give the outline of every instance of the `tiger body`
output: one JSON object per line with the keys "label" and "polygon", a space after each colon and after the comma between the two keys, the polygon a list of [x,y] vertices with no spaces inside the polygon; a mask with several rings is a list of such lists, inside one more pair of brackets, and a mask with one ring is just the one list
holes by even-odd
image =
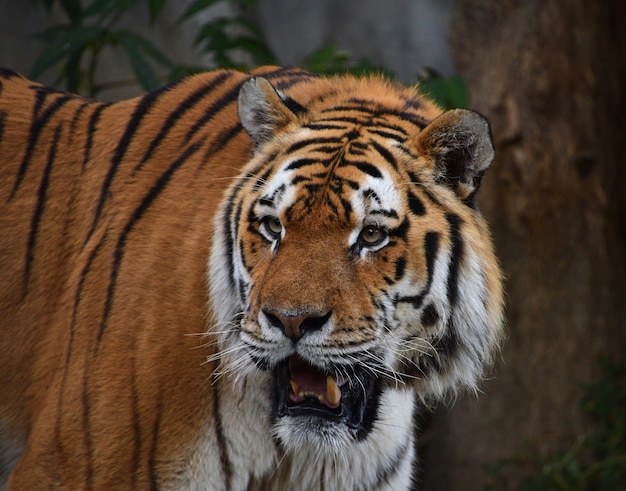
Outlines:
{"label": "tiger body", "polygon": [[474,388],[501,338],[502,298],[500,273],[485,223],[471,201],[493,153],[485,121],[470,111],[444,112],[415,92],[378,78],[318,77],[296,69],[264,68],[251,75],[227,70],[196,75],[132,100],[106,104],[52,90],[5,70],[0,75],[0,489],[190,489],[204,490],[287,489],[410,490],[414,477],[414,410],[419,401],[437,400],[463,387]]}

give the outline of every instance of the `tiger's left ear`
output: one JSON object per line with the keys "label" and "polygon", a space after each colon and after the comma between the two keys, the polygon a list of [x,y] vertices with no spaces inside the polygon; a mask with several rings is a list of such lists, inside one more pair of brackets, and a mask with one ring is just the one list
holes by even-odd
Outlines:
{"label": "tiger's left ear", "polygon": [[299,114],[306,112],[304,108],[281,92],[273,87],[267,79],[260,77],[253,77],[246,81],[241,87],[238,100],[238,114],[243,127],[257,146],[269,140],[278,132],[289,124],[296,121]]}
{"label": "tiger's left ear", "polygon": [[454,189],[462,201],[469,205],[473,205],[473,198],[479,186],[483,174],[493,161],[494,151],[488,122],[484,117],[474,111],[463,109],[454,109],[446,112],[435,119],[417,136],[415,144],[419,154],[433,159],[433,171],[435,180]]}

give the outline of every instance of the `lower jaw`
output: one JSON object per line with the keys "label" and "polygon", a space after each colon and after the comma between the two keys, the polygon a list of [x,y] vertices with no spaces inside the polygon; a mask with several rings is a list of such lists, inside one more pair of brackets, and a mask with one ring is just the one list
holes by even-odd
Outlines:
{"label": "lower jaw", "polygon": [[332,422],[319,417],[286,416],[276,419],[273,426],[273,434],[285,451],[299,452],[310,447],[318,452],[334,455],[338,451],[347,449],[357,441],[356,432],[344,424]]}

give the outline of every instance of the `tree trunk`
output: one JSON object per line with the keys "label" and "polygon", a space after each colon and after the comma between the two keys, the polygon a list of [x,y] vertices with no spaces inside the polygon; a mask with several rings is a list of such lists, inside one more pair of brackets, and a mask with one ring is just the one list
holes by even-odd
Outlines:
{"label": "tree trunk", "polygon": [[473,107],[491,120],[497,158],[484,183],[479,205],[491,224],[498,253],[507,276],[509,337],[492,379],[485,383],[483,394],[458,401],[451,411],[441,410],[434,416],[424,457],[421,490],[481,490],[485,482],[484,465],[525,450],[542,453],[571,446],[588,427],[578,408],[582,381],[596,380],[599,375],[598,356],[612,354],[614,361],[623,361],[626,344],[626,156],[624,149],[624,91],[626,87],[626,37],[621,24],[626,17],[626,3],[621,0],[459,0],[451,41],[457,68],[469,85]]}

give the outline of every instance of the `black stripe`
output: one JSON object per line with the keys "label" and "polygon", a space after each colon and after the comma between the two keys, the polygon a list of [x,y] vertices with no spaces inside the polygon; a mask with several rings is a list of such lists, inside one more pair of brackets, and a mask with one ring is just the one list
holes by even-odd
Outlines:
{"label": "black stripe", "polygon": [[436,324],[440,318],[435,306],[431,303],[426,306],[423,310],[420,319],[421,325],[424,327],[430,327]]}
{"label": "black stripe", "polygon": [[339,130],[343,131],[347,130],[347,126],[343,125],[331,124],[326,124],[318,122],[303,124],[302,127],[305,128],[317,131],[320,130]]}
{"label": "black stripe", "polygon": [[390,218],[399,218],[399,217],[396,211],[392,209],[391,210],[383,209],[379,209],[377,210],[373,210],[368,213],[371,215],[377,215],[384,216]]}
{"label": "black stripe", "polygon": [[102,239],[92,251],[81,274],[75,295],[69,334],[68,345],[65,359],[65,363],[61,385],[61,389],[59,392],[59,402],[58,407],[57,422],[55,426],[55,439],[60,445],[61,439],[61,429],[63,425],[62,419],[67,377],[70,363],[72,359],[74,338],[75,336],[77,312],[85,279],[91,267],[93,261],[103,243]]}
{"label": "black stripe", "polygon": [[349,201],[344,199],[338,194],[338,198],[344,210],[344,216],[346,223],[349,223],[353,210],[350,202]]}
{"label": "black stripe", "polygon": [[[304,147],[311,145],[322,145],[330,143],[338,144],[342,144],[342,139],[338,137],[316,137],[312,138],[300,140],[290,146],[285,150],[284,154],[288,155]],[[336,151],[336,149],[333,150]]]}
{"label": "black stripe", "polygon": [[44,133],[43,129],[53,115],[69,101],[74,100],[73,96],[68,95],[57,97],[53,103],[47,108],[41,116],[38,116],[39,111],[46,97],[51,93],[46,90],[42,89],[37,91],[36,102],[33,111],[33,122],[29,132],[27,149],[19,168],[9,200],[12,200],[15,194],[19,188],[29,166],[34,151],[37,147],[40,136]]}
{"label": "black stripe", "polygon": [[369,140],[377,152],[396,170],[398,169],[397,160],[389,150],[385,147],[374,140]]}
{"label": "black stripe", "polygon": [[140,204],[135,210],[120,235],[114,253],[106,300],[97,339],[98,342],[97,347],[101,341],[108,322],[117,281],[120,266],[123,258],[124,250],[128,236],[136,224],[142,217],[145,212],[169,182],[176,171],[192,156],[199,150],[201,143],[195,143],[187,148],[180,157],[178,157],[160,177],[146,195]]}
{"label": "black stripe", "polygon": [[92,223],[85,240],[86,243],[93,233],[99,220],[113,180],[124,157],[143,119],[146,115],[153,107],[161,95],[168,91],[171,86],[165,86],[146,94],[139,100],[126,126],[124,133],[118,143],[113,155],[109,169],[103,181]]}
{"label": "black stripe", "polygon": [[286,96],[287,95],[280,93],[281,99],[288,109],[293,113],[298,116],[303,115],[307,113],[307,109],[301,105],[296,101],[290,97]]}
{"label": "black stripe", "polygon": [[58,145],[62,129],[62,123],[56,127],[52,142],[49,149],[47,162],[44,169],[37,195],[37,203],[31,220],[31,224],[29,236],[27,244],[25,263],[23,278],[23,296],[27,294],[31,271],[39,228],[42,216],[44,212],[47,198],[47,192],[49,184],[52,167],[56,157]]}
{"label": "black stripe", "polygon": [[400,256],[395,262],[395,272],[394,276],[396,282],[400,280],[404,275],[407,261],[405,256]]}
{"label": "black stripe", "polygon": [[407,171],[410,181],[411,184],[417,184],[421,183],[421,180],[417,174],[411,171]]}
{"label": "black stripe", "polygon": [[[242,201],[238,199],[238,196],[245,184],[245,179],[240,179],[228,200],[225,210],[225,214],[223,226],[224,244],[226,251],[228,266],[228,281],[229,283],[228,288],[231,292],[235,290],[234,267],[234,232],[230,225],[238,225],[242,210]],[[234,218],[232,215],[235,208],[235,203],[237,203],[237,210]]]}
{"label": "black stripe", "polygon": [[281,68],[273,72],[259,75],[271,81],[273,79],[278,79],[277,83],[272,81],[272,85],[277,89],[282,91],[301,83],[309,81],[312,79],[320,79],[319,75],[299,69],[289,68]]}
{"label": "black stripe", "polygon": [[319,163],[319,159],[303,158],[295,160],[288,165],[285,169],[286,170],[293,170],[301,168],[307,166],[314,165]]}
{"label": "black stripe", "polygon": [[149,147],[140,161],[134,169],[135,172],[141,169],[145,162],[150,159],[158,146],[164,139],[179,119],[187,112],[193,109],[198,102],[205,96],[213,91],[227,80],[232,77],[232,72],[226,72],[224,71],[215,76],[212,80],[190,94],[171,112],[165,121],[156,137],[152,139]]}
{"label": "black stripe", "polygon": [[377,112],[376,116],[385,116],[389,115],[409,122],[416,126],[421,130],[422,130],[429,124],[429,120],[418,114],[405,111],[396,111],[391,109],[385,108],[383,111]]}
{"label": "black stripe", "polygon": [[409,217],[405,217],[401,224],[397,227],[389,231],[389,236],[392,237],[398,238],[405,241],[407,240],[408,233],[410,226],[410,222],[408,218]]}
{"label": "black stripe", "polygon": [[368,123],[368,122],[365,118],[361,118],[345,116],[338,116],[334,117],[326,117],[316,122],[323,123],[327,124],[328,122],[333,123],[338,123],[336,122],[342,123],[358,125],[364,125]]}
{"label": "black stripe", "polygon": [[16,77],[20,77],[21,79],[21,75],[17,72],[13,70],[5,68],[0,67],[0,78],[7,79],[13,78]]}
{"label": "black stripe", "polygon": [[421,306],[425,297],[429,293],[433,279],[435,262],[439,247],[439,232],[429,232],[425,235],[424,242],[424,248],[427,271],[426,285],[423,291],[419,295],[402,297],[398,296],[394,299],[394,303],[411,303],[415,309],[419,309]]}
{"label": "black stripe", "polygon": [[426,290],[428,291],[432,283],[434,272],[435,261],[438,253],[440,236],[438,232],[429,232],[425,235],[424,244],[424,248],[427,267],[427,273],[428,277],[427,282],[427,286]]}
{"label": "black stripe", "polygon": [[[405,141],[407,134],[402,127],[391,127],[386,124],[384,128],[378,127],[367,128],[367,131],[382,137],[392,139],[401,143]],[[401,134],[394,133],[393,131],[400,133]]]}
{"label": "black stripe", "polygon": [[69,145],[73,142],[74,135],[76,134],[76,129],[79,121],[82,114],[90,105],[90,103],[85,101],[80,104],[78,108],[75,112],[71,122],[69,132],[68,131],[69,139]]}
{"label": "black stripe", "polygon": [[263,185],[267,182],[267,180],[274,170],[273,166],[269,166],[267,170],[265,170],[263,174],[260,176],[258,176],[256,181],[253,187],[253,191],[256,192],[260,190]]}
{"label": "black stripe", "polygon": [[321,114],[325,113],[346,112],[361,112],[365,113],[369,116],[373,115],[375,111],[373,108],[364,107],[363,103],[360,103],[352,105],[342,105],[334,106],[320,110]]}
{"label": "black stripe", "polygon": [[447,213],[446,216],[449,226],[451,243],[450,262],[448,273],[447,288],[447,295],[450,306],[455,306],[458,296],[458,280],[459,266],[462,259],[464,249],[463,238],[462,240],[460,229],[462,221],[460,217],[452,213]]}
{"label": "black stripe", "polygon": [[425,215],[426,211],[424,205],[420,199],[409,189],[407,192],[407,199],[410,209],[413,214],[417,216],[421,216]]}
{"label": "black stripe", "polygon": [[202,162],[197,171],[201,171],[209,161],[211,157],[220,151],[240,133],[244,130],[240,122],[231,127],[222,130],[211,143],[203,156]]}
{"label": "black stripe", "polygon": [[94,260],[104,242],[105,234],[91,252],[84,267],[81,272],[79,280],[74,297],[74,303],[70,327],[69,339],[65,365],[64,381],[70,363],[73,349],[73,342],[75,334],[78,308],[82,297],[82,293],[87,276],[89,273]]}
{"label": "black stripe", "polygon": [[[85,485],[86,489],[92,489],[93,485],[92,481],[93,475],[93,444],[91,438],[89,417],[90,409],[90,395],[88,390],[89,384],[88,368],[85,362],[82,398],[83,432],[83,438],[85,447],[86,461],[86,468]],[[75,332],[78,307],[81,300],[81,296],[85,281],[94,260],[104,242],[104,236],[90,254],[86,264],[82,271],[74,299],[74,304],[71,323],[70,334],[63,378],[62,391],[64,391],[66,378],[73,349],[73,343]],[[62,422],[58,421],[59,427]],[[60,413],[62,408],[60,407]]]}
{"label": "black stripe", "polygon": [[233,469],[228,455],[227,442],[224,432],[220,410],[220,404],[219,385],[215,385],[214,398],[213,413],[215,424],[215,429],[218,449],[219,453],[221,469],[223,476],[225,490],[230,490],[232,478]]}
{"label": "black stripe", "polygon": [[416,99],[406,99],[405,102],[403,109],[406,110],[411,110],[409,109],[417,110],[421,108],[423,104],[420,100]]}
{"label": "black stripe", "polygon": [[344,161],[344,165],[351,165],[357,168],[361,171],[371,176],[371,177],[379,179],[383,177],[382,173],[380,172],[378,168],[371,164],[367,162],[363,161]]}
{"label": "black stripe", "polygon": [[237,82],[233,88],[227,92],[220,98],[215,101],[212,105],[207,108],[202,117],[195,122],[189,129],[186,134],[184,139],[184,143],[187,144],[200,129],[218,113],[237,100],[241,86],[243,82]]}
{"label": "black stripe", "polygon": [[85,143],[83,162],[82,167],[84,171],[88,162],[90,158],[90,154],[93,143],[93,139],[97,126],[99,120],[103,111],[108,105],[106,104],[101,104],[94,110],[90,117],[88,126],[87,131],[87,139]]}
{"label": "black stripe", "polygon": [[369,188],[362,191],[362,196],[366,199],[373,199],[379,205],[383,204],[380,198],[376,192],[370,188]]}

